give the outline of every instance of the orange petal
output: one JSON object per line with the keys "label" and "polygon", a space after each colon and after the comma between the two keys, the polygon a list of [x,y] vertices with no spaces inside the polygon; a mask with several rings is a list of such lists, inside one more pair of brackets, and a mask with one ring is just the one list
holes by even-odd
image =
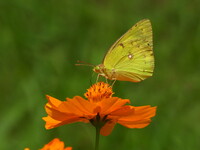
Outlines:
{"label": "orange petal", "polygon": [[64,148],[64,142],[61,141],[57,138],[54,139],[47,144],[42,148],[39,150],[48,150],[52,149],[63,150]]}
{"label": "orange petal", "polygon": [[131,107],[133,106],[127,106],[129,105],[125,106],[124,106],[112,112],[111,112],[109,116],[120,116],[118,117],[125,116],[129,116],[129,115],[134,113],[136,111]]}
{"label": "orange petal", "polygon": [[89,119],[93,118],[94,115],[97,115],[95,114],[93,114],[94,108],[95,110],[96,105],[93,104],[82,98],[78,96],[76,96],[72,99],[66,99],[69,101],[65,101],[63,102],[58,100],[52,97],[48,96],[49,101],[46,105],[45,108],[48,115],[49,115],[56,120],[60,120],[61,121],[66,120],[67,117],[73,116],[85,117]]}
{"label": "orange petal", "polygon": [[76,96],[72,99],[67,99],[71,106],[72,105],[73,105],[77,108],[82,112],[85,114],[91,114],[93,113],[96,106],[96,104],[92,103],[87,100],[86,100],[79,96]]}
{"label": "orange petal", "polygon": [[102,111],[101,114],[108,114],[113,111],[118,109],[127,103],[130,103],[130,100],[126,99],[121,99],[117,97],[113,97],[111,98],[103,99],[101,102]]}
{"label": "orange petal", "polygon": [[132,121],[121,121],[121,120],[117,122],[120,124],[128,128],[143,128],[150,124],[151,120],[149,119],[142,119],[144,120]]}
{"label": "orange petal", "polygon": [[52,108],[47,105],[46,104],[45,109],[46,111],[49,116],[56,120],[63,121],[70,117],[74,117],[75,115],[71,113],[72,114],[68,113],[65,113],[61,112],[58,110]]}
{"label": "orange petal", "polygon": [[46,95],[46,97],[48,101],[49,105],[51,105],[53,107],[57,107],[63,102],[55,98],[48,95]]}
{"label": "orange petal", "polygon": [[59,121],[54,119],[49,116],[41,118],[46,122],[45,127],[46,129],[50,129],[63,125],[72,123],[77,122],[85,122],[85,123],[89,122],[87,119],[76,117],[73,118],[73,117],[67,119],[63,121]]}
{"label": "orange petal", "polygon": [[47,144],[42,148],[39,150],[72,150],[72,147],[68,147],[64,148],[64,142],[59,140],[60,139],[56,138],[54,139]]}
{"label": "orange petal", "polygon": [[155,116],[156,108],[157,107],[143,106],[139,107],[135,107],[131,106],[135,109],[135,112],[129,115],[119,118],[117,122],[120,124],[129,128],[142,128],[146,126],[150,123],[151,119],[151,117]]}
{"label": "orange petal", "polygon": [[59,110],[64,112],[67,113],[73,113],[75,115],[79,116],[83,116],[83,112],[77,108],[77,107],[72,104],[71,104],[67,101],[68,102],[64,102],[59,106]]}
{"label": "orange petal", "polygon": [[121,119],[125,121],[129,121],[129,120],[131,121],[144,119],[153,117],[154,116],[155,116],[156,111],[156,107],[152,107],[148,105],[146,106],[141,106],[137,107],[131,106],[135,111],[135,112],[129,115],[125,116],[122,118]]}
{"label": "orange petal", "polygon": [[117,122],[111,121],[109,121],[101,128],[100,133],[100,134],[104,136],[108,136],[112,131],[116,123]]}

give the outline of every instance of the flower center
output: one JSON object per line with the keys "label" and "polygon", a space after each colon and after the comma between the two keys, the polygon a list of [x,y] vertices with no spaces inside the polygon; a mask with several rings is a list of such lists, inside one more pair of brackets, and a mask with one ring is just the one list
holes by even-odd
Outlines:
{"label": "flower center", "polygon": [[90,87],[84,95],[89,101],[94,102],[95,102],[95,103],[100,101],[105,98],[109,98],[112,97],[113,93],[114,94],[110,85],[106,83],[102,82],[99,82],[95,84]]}

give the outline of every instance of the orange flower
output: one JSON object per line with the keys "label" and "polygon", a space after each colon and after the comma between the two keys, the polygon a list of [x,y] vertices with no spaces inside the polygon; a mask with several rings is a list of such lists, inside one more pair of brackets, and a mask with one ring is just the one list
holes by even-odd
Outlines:
{"label": "orange flower", "polygon": [[72,150],[72,147],[68,147],[64,148],[64,142],[61,141],[57,138],[53,139],[52,141],[47,144],[42,148],[39,150]]}
{"label": "orange flower", "polygon": [[68,98],[64,102],[57,99],[47,95],[48,102],[45,106],[46,111],[48,115],[47,117],[43,117],[43,119],[46,123],[45,128],[48,129],[54,128],[62,125],[76,122],[80,122],[91,123],[95,126],[100,126],[101,130],[100,129],[100,134],[106,136],[110,134],[116,123],[118,123],[128,128],[143,128],[150,124],[151,117],[155,117],[156,107],[152,107],[148,105],[146,106],[134,107],[136,106],[124,105],[131,102],[127,99],[123,99],[116,97],[112,97],[113,94],[112,89],[108,84],[103,82],[99,82],[90,87],[85,94],[86,100],[80,96],[76,96],[72,99]]}
{"label": "orange flower", "polygon": [[[72,150],[72,147],[68,147],[64,148],[64,142],[61,141],[57,138],[54,139],[44,146],[43,148],[39,149],[40,150]],[[29,148],[25,148],[24,150],[31,150]]]}

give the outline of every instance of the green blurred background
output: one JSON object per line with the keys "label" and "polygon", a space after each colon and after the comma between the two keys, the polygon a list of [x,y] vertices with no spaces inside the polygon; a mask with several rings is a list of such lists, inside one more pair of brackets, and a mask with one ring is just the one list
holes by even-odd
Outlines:
{"label": "green blurred background", "polygon": [[143,129],[130,129],[117,125],[111,135],[105,137],[101,137],[100,146],[100,150],[197,150],[200,146],[200,67],[200,1],[196,0],[174,0],[170,1],[166,0],[129,0],[125,1],[117,0],[79,0],[75,1],[65,0],[11,0],[13,1],[0,0],[0,150],[21,150],[25,147],[29,147],[33,150],[37,150],[54,138],[57,137],[64,141],[66,145],[73,146],[74,150],[92,150],[94,145],[95,130],[90,124],[76,123],[45,131],[44,122],[41,118],[46,115],[44,108],[46,102],[45,95],[47,94],[63,100],[67,97],[71,98],[76,95],[83,96],[87,88],[95,81],[96,77],[92,72],[91,67],[79,66],[75,66],[76,61],[79,60],[94,64],[101,63],[103,56],[111,45],[136,22],[145,18],[149,18],[152,22],[154,38],[154,49],[156,65],[155,69],[154,76],[140,83],[120,82],[116,82],[114,89],[115,95],[122,98],[130,98],[134,106],[147,105],[158,106],[157,114],[150,125]]}

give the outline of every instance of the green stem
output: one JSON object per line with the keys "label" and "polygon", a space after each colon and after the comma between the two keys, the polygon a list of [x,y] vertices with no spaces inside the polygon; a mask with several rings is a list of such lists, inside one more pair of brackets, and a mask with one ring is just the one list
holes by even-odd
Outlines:
{"label": "green stem", "polygon": [[100,126],[98,124],[96,127],[96,137],[95,146],[95,150],[99,150],[99,144],[100,130]]}

